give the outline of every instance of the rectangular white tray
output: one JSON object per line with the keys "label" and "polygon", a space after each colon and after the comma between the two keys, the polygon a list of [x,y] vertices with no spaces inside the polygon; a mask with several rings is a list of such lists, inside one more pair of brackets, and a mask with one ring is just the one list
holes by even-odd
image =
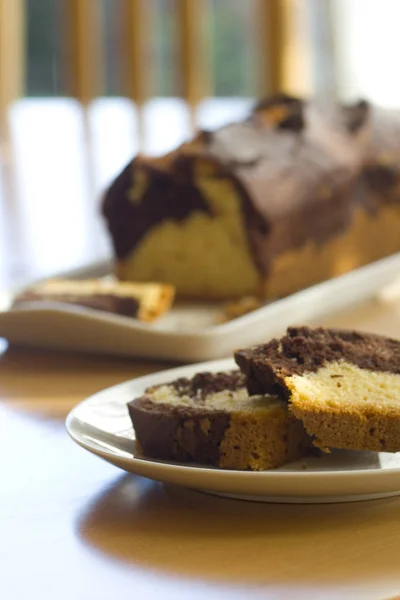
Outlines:
{"label": "rectangular white tray", "polygon": [[[2,298],[3,311],[0,305],[0,336],[14,344],[32,347],[57,349],[135,357],[142,357],[183,362],[205,361],[230,356],[235,349],[266,341],[274,336],[281,335],[288,325],[318,324],[334,315],[377,297],[385,287],[393,283],[400,275],[400,253],[390,257],[269,304],[248,314],[227,323],[214,325],[218,308],[211,305],[189,305],[173,308],[169,314],[154,324],[146,324],[128,318],[65,304],[37,303],[27,303],[17,309],[9,310],[12,299],[12,293]],[[84,277],[108,275],[110,267],[108,262],[74,273],[78,277]]]}

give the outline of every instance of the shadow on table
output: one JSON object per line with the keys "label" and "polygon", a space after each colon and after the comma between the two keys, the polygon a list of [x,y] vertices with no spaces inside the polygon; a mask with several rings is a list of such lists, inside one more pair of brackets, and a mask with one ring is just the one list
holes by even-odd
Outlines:
{"label": "shadow on table", "polygon": [[121,561],[190,577],[258,585],[268,583],[303,583],[310,582],[324,584],[334,582],[343,584],[358,580],[397,576],[400,557],[399,532],[400,498],[355,503],[322,505],[281,505],[229,500],[171,486],[163,486],[138,477],[129,475],[123,477],[110,489],[95,500],[87,509],[79,523],[79,535],[91,546]]}

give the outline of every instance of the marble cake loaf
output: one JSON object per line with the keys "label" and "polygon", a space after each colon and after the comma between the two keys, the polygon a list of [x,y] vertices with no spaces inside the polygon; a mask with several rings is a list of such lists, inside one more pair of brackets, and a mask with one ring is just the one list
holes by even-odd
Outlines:
{"label": "marble cake loaf", "polygon": [[167,155],[153,159],[137,156],[113,182],[104,197],[103,212],[115,247],[117,276],[122,280],[159,281],[174,284],[179,296],[212,299],[230,299],[250,295],[268,299],[280,297],[365,264],[400,250],[400,119],[397,115],[376,109],[363,102],[353,106],[323,108],[286,96],[259,102],[245,121],[231,124],[212,132],[201,132],[192,140]]}
{"label": "marble cake loaf", "polygon": [[286,403],[275,396],[268,395],[249,397],[245,387],[244,376],[238,371],[215,373],[199,373],[191,379],[182,378],[167,384],[158,385],[146,390],[144,396],[129,403],[128,407],[139,447],[145,456],[159,459],[210,464],[224,468],[243,470],[262,470],[277,467],[284,463],[301,457],[312,444],[300,421],[288,412]]}
{"label": "marble cake loaf", "polygon": [[370,334],[342,330],[302,327],[291,327],[281,339],[275,339],[266,344],[239,351],[235,355],[236,362],[246,376],[248,390],[250,394],[273,393],[289,402],[289,409],[304,425],[309,434],[315,437],[315,444],[324,449],[329,448],[394,452],[400,451],[400,341]]}

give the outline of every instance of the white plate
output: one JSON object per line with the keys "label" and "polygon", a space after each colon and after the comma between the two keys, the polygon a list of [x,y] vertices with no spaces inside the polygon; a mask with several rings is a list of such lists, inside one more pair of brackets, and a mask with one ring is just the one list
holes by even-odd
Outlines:
{"label": "white plate", "polygon": [[343,502],[400,495],[400,454],[337,451],[321,457],[308,457],[275,470],[260,472],[246,472],[158,461],[146,459],[135,451],[134,435],[127,409],[127,402],[141,395],[148,386],[173,380],[178,377],[191,376],[200,371],[207,370],[215,371],[230,369],[235,365],[231,359],[183,367],[136,379],[113,387],[94,395],[74,408],[67,417],[66,426],[71,437],[81,446],[111,463],[127,471],[162,482],[175,484],[215,494],[256,501],[298,503]]}
{"label": "white plate", "polygon": [[[21,345],[137,357],[138,356],[187,362],[210,360],[230,356],[235,349],[262,342],[274,336],[281,335],[288,325],[316,323],[336,312],[352,306],[373,297],[400,275],[400,253],[390,257],[269,304],[244,316],[222,325],[214,325],[221,307],[208,305],[189,305],[171,310],[165,317],[153,324],[141,323],[135,320],[70,305],[43,303],[27,303],[17,309],[9,310],[11,295],[3,298],[3,310],[0,302],[0,337],[5,337],[9,342]],[[100,264],[79,273],[80,277],[107,275],[111,265],[105,262],[103,270]]]}

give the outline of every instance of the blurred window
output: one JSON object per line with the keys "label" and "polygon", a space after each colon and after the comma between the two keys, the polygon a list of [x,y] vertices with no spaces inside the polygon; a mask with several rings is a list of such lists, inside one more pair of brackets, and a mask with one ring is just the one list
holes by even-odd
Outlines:
{"label": "blurred window", "polygon": [[[210,44],[211,74],[214,96],[253,96],[256,92],[257,69],[256,64],[257,50],[254,44],[254,32],[256,0],[203,0],[207,3],[208,11],[206,26],[207,44]],[[66,91],[63,64],[65,40],[62,29],[62,16],[65,0],[27,0],[27,71],[26,92],[28,96],[44,96],[65,95]],[[148,0],[153,12],[152,49],[155,67],[152,93],[156,96],[176,96],[178,87],[177,57],[178,49],[178,24],[174,14],[174,0]],[[113,96],[122,96],[120,57],[122,51],[118,4],[123,4],[118,0],[99,0],[99,10],[101,10],[103,62],[105,68],[104,95]]]}
{"label": "blurred window", "polygon": [[[400,0],[291,0],[291,4],[301,16],[302,23],[296,25],[297,30],[308,23],[311,50],[310,54],[312,88],[319,94],[337,94],[345,98],[362,96],[386,106],[398,106],[400,102],[400,88],[392,64],[400,50],[400,38],[397,31],[400,17]],[[256,41],[259,28],[256,19],[257,0],[195,0],[208,6],[207,31],[214,96],[255,96],[257,92],[258,59]],[[63,10],[69,0],[27,0],[27,61],[26,92],[28,96],[66,95],[64,60]],[[155,67],[152,93],[156,96],[176,96],[178,87],[177,55],[178,49],[178,25],[174,12],[175,0],[146,0],[153,9],[154,18],[151,39]],[[122,96],[122,87],[119,55],[122,51],[118,17],[121,0],[97,0],[101,12],[102,62],[105,67],[104,95]]]}
{"label": "blurred window", "polygon": [[61,13],[63,0],[27,0],[26,5],[27,9],[26,42],[27,61],[26,84],[26,93],[30,96],[50,96],[65,95],[65,90],[62,65],[63,40],[60,34]]}

